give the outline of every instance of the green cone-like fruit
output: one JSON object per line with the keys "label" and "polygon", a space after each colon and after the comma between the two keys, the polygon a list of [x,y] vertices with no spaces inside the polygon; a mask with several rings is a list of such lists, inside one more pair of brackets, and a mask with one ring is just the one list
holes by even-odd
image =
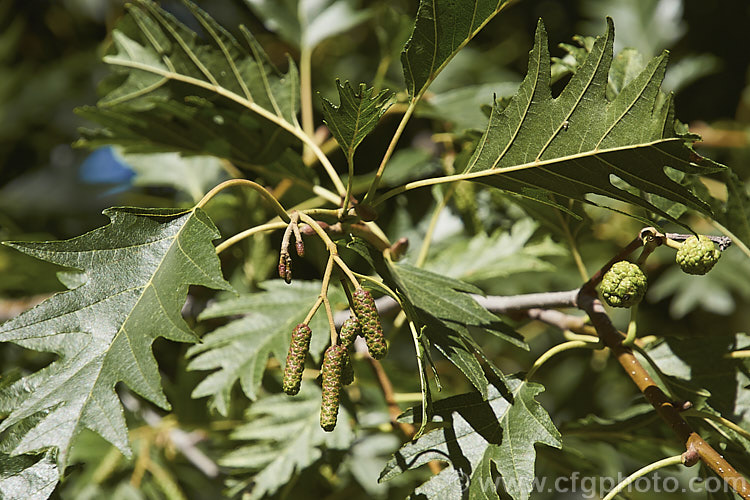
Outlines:
{"label": "green cone-like fruit", "polygon": [[323,429],[328,432],[332,431],[335,427],[339,408],[340,395],[342,384],[342,377],[347,357],[347,349],[340,345],[332,345],[326,350],[321,370],[322,386],[322,397],[320,419],[320,424]]}
{"label": "green cone-like fruit", "polygon": [[284,392],[290,395],[295,395],[299,392],[304,368],[304,364],[305,358],[309,349],[312,332],[307,324],[298,324],[293,331],[285,366],[282,387]]}
{"label": "green cone-like fruit", "polygon": [[369,353],[374,359],[382,359],[387,353],[387,345],[384,338],[382,327],[374,300],[369,291],[360,287],[356,289],[353,295],[353,299],[354,311],[360,326],[361,332],[365,338]]}
{"label": "green cone-like fruit", "polygon": [[712,269],[721,256],[721,252],[717,249],[712,241],[703,234],[698,237],[692,236],[682,243],[676,255],[676,261],[685,273],[695,275],[701,275],[705,274]]}
{"label": "green cone-like fruit", "polygon": [[614,264],[604,276],[602,280],[600,290],[604,299],[610,306],[617,307],[630,307],[639,303],[642,299],[647,289],[647,278],[638,265],[625,261],[621,261]]}
{"label": "green cone-like fruit", "polygon": [[339,343],[348,349],[352,345],[355,339],[360,333],[359,323],[355,317],[351,317],[344,321],[339,334]]}

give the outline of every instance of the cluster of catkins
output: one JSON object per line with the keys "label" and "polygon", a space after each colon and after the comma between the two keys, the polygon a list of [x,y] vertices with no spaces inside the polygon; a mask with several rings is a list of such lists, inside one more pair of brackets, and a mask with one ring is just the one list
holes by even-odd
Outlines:
{"label": "cluster of catkins", "polygon": [[[342,326],[336,344],[330,346],[325,352],[321,369],[322,402],[321,406],[320,425],[326,431],[332,431],[336,425],[340,400],[341,386],[351,384],[354,379],[354,373],[350,358],[350,353],[355,339],[358,335],[364,337],[370,354],[375,360],[386,356],[387,347],[374,299],[368,291],[360,287],[352,295],[354,315],[347,319]],[[309,349],[312,332],[307,324],[302,323],[297,325],[293,331],[285,366],[282,387],[286,394],[295,395],[299,392],[304,368],[304,362]]]}

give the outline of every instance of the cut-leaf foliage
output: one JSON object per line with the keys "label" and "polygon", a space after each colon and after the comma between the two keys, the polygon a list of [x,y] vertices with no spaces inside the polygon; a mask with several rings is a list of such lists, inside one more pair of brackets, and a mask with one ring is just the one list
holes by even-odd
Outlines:
{"label": "cut-leaf foliage", "polygon": [[733,171],[727,170],[724,174],[724,178],[727,188],[727,200],[725,205],[718,215],[717,219],[731,231],[735,237],[739,239],[748,247],[750,247],[750,189],[747,182],[743,182]]}
{"label": "cut-leaf foliage", "polygon": [[202,210],[144,209],[123,207],[105,210],[111,224],[71,240],[47,242],[14,242],[9,245],[29,255],[85,273],[85,282],[76,288],[53,296],[38,306],[0,326],[0,342],[11,342],[32,350],[55,353],[60,358],[47,367],[4,388],[0,393],[0,412],[8,415],[0,426],[0,431],[11,429],[14,441],[9,451],[16,454],[57,447],[57,459],[61,474],[65,468],[71,444],[80,431],[87,428],[97,433],[129,456],[127,429],[122,408],[114,389],[115,384],[122,381],[135,392],[166,410],[170,406],[162,390],[158,368],[150,346],[158,336],[181,342],[195,342],[197,338],[182,318],[181,311],[190,285],[201,285],[217,289],[232,289],[224,280],[212,241],[220,236],[208,216]]}
{"label": "cut-leaf foliage", "polygon": [[[422,494],[431,499],[461,499],[466,488],[482,493],[488,498],[499,498],[491,476],[491,463],[495,466],[502,479],[505,490],[516,500],[528,500],[533,484],[536,453],[534,446],[539,442],[559,449],[562,444],[560,435],[546,412],[534,398],[545,389],[540,385],[509,377],[506,382],[510,393],[503,396],[494,385],[487,389],[488,396],[485,401],[476,393],[464,394],[433,403],[435,421],[440,423],[440,427],[425,434],[416,441],[405,444],[386,465],[380,480],[388,480],[407,470],[418,467],[432,460],[449,461],[449,466],[415,490],[415,495]],[[401,419],[414,423],[422,412],[420,408],[412,408]],[[481,484],[474,484],[476,479],[481,479]]]}
{"label": "cut-leaf foliage", "polygon": [[724,167],[696,154],[690,146],[697,136],[676,134],[672,98],[659,91],[667,60],[666,53],[650,61],[643,71],[623,86],[611,101],[606,97],[613,54],[614,27],[608,19],[608,32],[597,39],[587,56],[558,97],[552,97],[550,86],[550,60],[545,29],[541,21],[538,26],[526,76],[517,93],[506,105],[495,103],[486,130],[464,172],[488,174],[481,181],[504,190],[546,203],[552,203],[550,193],[594,204],[587,196],[593,194],[642,207],[674,222],[673,217],[643,196],[634,195],[633,189],[677,203],[710,215],[711,209],[690,191],[671,178],[664,167],[670,167],[684,173],[701,174],[716,172]]}
{"label": "cut-leaf foliage", "polygon": [[695,392],[707,390],[710,394],[707,401],[715,410],[744,428],[750,427],[750,392],[747,388],[750,384],[746,361],[741,359],[726,359],[726,353],[737,350],[747,350],[750,346],[750,336],[743,334],[730,336],[717,336],[683,339],[669,338],[650,349],[649,354],[658,365],[662,372],[673,377],[683,386]]}
{"label": "cut-leaf foliage", "polygon": [[247,498],[256,499],[272,494],[291,481],[293,476],[322,458],[324,449],[345,450],[351,446],[354,436],[349,424],[345,409],[341,408],[338,425],[332,432],[324,432],[320,426],[319,419],[321,403],[321,392],[317,385],[305,381],[298,396],[291,397],[281,393],[263,398],[252,404],[245,414],[245,423],[232,432],[230,439],[243,443],[236,449],[223,457],[219,462],[222,466],[247,470],[255,472],[248,482],[252,484],[246,492]]}
{"label": "cut-leaf foliage", "polygon": [[356,91],[347,80],[343,85],[337,79],[337,88],[340,100],[340,105],[336,106],[326,99],[322,99],[324,120],[334,137],[348,156],[353,155],[354,151],[361,142],[375,127],[378,121],[390,105],[392,94],[387,89],[375,94],[373,88],[367,88],[366,84],[360,83]]}
{"label": "cut-leaf foliage", "polygon": [[84,145],[111,143],[123,145],[127,152],[150,152],[173,151],[213,155],[255,165],[273,162],[293,142],[290,133],[298,132],[299,84],[296,67],[290,59],[287,74],[281,74],[272,66],[262,48],[245,28],[241,27],[247,48],[205,13],[188,1],[183,2],[206,34],[202,38],[150,0],[139,0],[127,6],[128,12],[113,32],[113,51],[103,59],[115,72],[105,86],[108,91],[95,107],[80,108],[79,114],[102,125],[103,129],[82,131]]}
{"label": "cut-leaf foliage", "polygon": [[[425,266],[430,271],[472,283],[483,282],[505,278],[516,273],[548,271],[554,270],[554,266],[544,260],[544,257],[563,255],[566,251],[550,239],[546,239],[539,242],[530,242],[531,238],[538,226],[535,222],[527,218],[517,222],[507,231],[497,231],[490,235],[480,233],[470,239],[455,238],[443,245],[436,245]],[[470,254],[470,259],[465,257]]]}
{"label": "cut-leaf foliage", "polygon": [[[320,293],[321,282],[294,281],[290,286],[280,279],[261,284],[264,291],[231,298],[214,303],[201,314],[200,320],[242,315],[241,319],[236,319],[204,336],[203,342],[191,347],[187,355],[193,358],[188,366],[189,370],[216,370],[201,381],[192,393],[195,398],[211,396],[213,404],[222,415],[227,415],[233,386],[239,381],[243,391],[249,399],[256,399],[269,356],[274,357],[284,366],[291,334],[295,326],[303,321]],[[313,334],[309,353],[318,362],[330,339],[329,326],[325,314],[321,309],[310,323]],[[347,300],[340,291],[331,288],[329,298],[333,304]]]}
{"label": "cut-leaf foliage", "polygon": [[[429,341],[458,368],[463,372],[480,393],[485,397],[488,383],[485,372],[477,356],[484,358],[482,350],[469,333],[469,326],[499,337],[519,347],[527,348],[520,336],[509,326],[476,302],[469,293],[481,293],[481,290],[470,284],[405,264],[392,265],[390,270],[396,287],[402,296],[408,316],[415,321]],[[491,362],[485,359],[495,376],[502,382],[503,374],[493,367]]]}
{"label": "cut-leaf foliage", "polygon": [[46,500],[51,494],[58,482],[59,476],[53,453],[49,452],[40,456],[21,455],[15,456],[9,456],[0,452],[0,498],[7,500]]}
{"label": "cut-leaf foliage", "polygon": [[412,34],[403,49],[401,59],[408,92],[413,98],[421,95],[445,66],[499,11],[509,4],[509,0],[478,0],[457,2],[453,0],[421,0]]}
{"label": "cut-leaf foliage", "polygon": [[348,0],[244,0],[257,16],[262,19],[266,28],[276,33],[281,37],[298,48],[305,48],[310,51],[324,40],[331,37],[345,32],[369,18],[371,14],[358,8],[356,1]]}
{"label": "cut-leaf foliage", "polygon": [[175,153],[164,153],[162,154],[124,155],[124,160],[136,174],[132,181],[134,186],[159,186],[169,187],[188,197],[193,203],[197,203],[209,190],[227,178],[227,173],[221,168],[221,160],[208,156],[183,157]]}

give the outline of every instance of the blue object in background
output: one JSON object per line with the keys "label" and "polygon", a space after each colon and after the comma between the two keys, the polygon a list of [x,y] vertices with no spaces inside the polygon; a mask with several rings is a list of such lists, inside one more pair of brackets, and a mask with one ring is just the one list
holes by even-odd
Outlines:
{"label": "blue object in background", "polygon": [[105,194],[111,194],[124,191],[130,188],[132,179],[135,173],[131,168],[117,153],[111,146],[105,146],[94,151],[84,160],[79,169],[79,177],[83,182],[91,184],[108,184],[115,185]]}

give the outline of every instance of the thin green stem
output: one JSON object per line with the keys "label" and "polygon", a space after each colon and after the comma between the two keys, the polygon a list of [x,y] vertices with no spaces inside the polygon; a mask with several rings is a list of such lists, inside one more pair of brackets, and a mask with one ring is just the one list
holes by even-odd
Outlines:
{"label": "thin green stem", "polygon": [[616,486],[605,496],[603,500],[611,500],[635,481],[639,478],[645,475],[665,467],[682,464],[683,460],[681,455],[677,455],[660,460],[640,469],[629,476],[623,481]]}
{"label": "thin green stem", "polygon": [[384,283],[372,277],[358,273],[354,272],[352,274],[356,277],[361,281],[368,281],[372,283],[383,290],[387,294],[397,301],[400,307],[402,306],[401,300],[397,294],[389,287]]}
{"label": "thin green stem", "polygon": [[256,234],[266,231],[271,231],[285,228],[288,223],[279,221],[265,224],[248,229],[234,235],[216,246],[216,253],[218,254],[240,241]]}
{"label": "thin green stem", "polygon": [[328,319],[331,343],[334,346],[337,342],[338,336],[335,325],[334,317],[329,299],[328,299],[327,295],[323,297],[323,303],[325,307],[326,314]]}
{"label": "thin green stem", "polygon": [[300,52],[300,100],[302,128],[306,135],[313,138],[314,131],[311,73],[311,63],[312,51],[308,45],[303,42]]}
{"label": "thin green stem", "polygon": [[577,246],[575,239],[572,234],[567,220],[563,217],[562,213],[559,209],[555,209],[560,220],[563,231],[578,271],[584,282],[588,279],[589,275]]}
{"label": "thin green stem", "polygon": [[335,326],[332,313],[330,309],[330,304],[327,298],[328,290],[333,267],[333,257],[329,256],[322,280],[321,290],[315,303],[307,315],[304,321],[305,324],[309,324],[321,304],[325,304],[327,314],[329,322],[329,326],[332,331],[332,341],[335,341]]}
{"label": "thin green stem", "polygon": [[725,235],[729,237],[736,246],[744,253],[750,258],[750,248],[727,228],[721,224],[717,222],[712,220],[711,223]]}
{"label": "thin green stem", "polygon": [[684,415],[688,417],[695,417],[716,422],[732,430],[741,435],[747,439],[750,439],[750,432],[744,429],[732,421],[720,416],[709,413],[704,411],[690,408],[690,409],[685,411]]}
{"label": "thin green stem", "polygon": [[407,124],[416,107],[418,100],[416,98],[411,100],[398,126],[386,151],[373,180],[369,188],[362,201],[363,204],[371,199],[378,187],[386,167]]}
{"label": "thin green stem", "polygon": [[416,327],[413,321],[409,320],[408,322],[415,347],[415,351],[420,379],[421,391],[422,412],[421,419],[421,424],[418,432],[414,435],[413,439],[420,437],[426,428],[429,418],[428,414],[429,396],[429,387],[426,375],[426,370],[422,354],[421,345]]}
{"label": "thin green stem", "polygon": [[290,218],[287,212],[277,199],[262,186],[252,181],[245,179],[230,179],[219,184],[212,189],[196,204],[196,208],[202,208],[216,195],[223,190],[227,188],[240,185],[253,189],[260,194],[265,201],[270,205],[285,222],[289,222]]}
{"label": "thin green stem", "polygon": [[627,331],[626,338],[621,342],[625,346],[632,346],[636,339],[637,335],[637,321],[638,303],[630,307],[630,318]]}
{"label": "thin green stem", "polygon": [[428,228],[421,246],[419,254],[415,263],[415,266],[421,268],[424,264],[427,258],[439,217],[441,213],[454,193],[458,184],[452,184],[443,197],[436,206],[431,217]]}
{"label": "thin green stem", "polygon": [[392,59],[390,56],[386,56],[381,58],[372,81],[372,86],[376,95],[379,91],[380,92],[384,79],[386,75]]}
{"label": "thin green stem", "polygon": [[636,343],[633,343],[630,347],[637,353],[646,360],[649,365],[656,374],[659,379],[659,381],[664,387],[672,399],[677,399],[677,393],[667,377],[663,372],[658,365],[645,350]]}
{"label": "thin green stem", "polygon": [[336,254],[332,257],[338,266],[344,273],[353,285],[354,285],[355,289],[359,287],[360,283],[354,275],[350,268],[348,267],[340,256]]}
{"label": "thin green stem", "polygon": [[[629,145],[604,150],[588,151],[566,156],[563,158],[554,158],[547,160],[538,161],[521,164],[510,167],[491,169],[431,178],[415,181],[392,189],[375,199],[371,204],[374,207],[395,196],[404,192],[423,187],[433,185],[453,182],[461,180],[469,180],[521,171],[531,169],[557,165],[561,164],[562,160],[570,161],[587,158],[593,158],[605,153],[634,150],[635,146]],[[637,148],[647,148],[665,141],[659,140],[639,145]]]}
{"label": "thin green stem", "polygon": [[[286,177],[290,182],[311,191],[317,196],[335,205],[340,204],[342,197],[320,185],[311,183],[300,178],[292,177]],[[261,175],[273,174],[268,168],[259,166],[252,163],[236,159],[232,159],[232,163],[253,171],[258,173]],[[235,172],[233,171],[229,173],[234,177],[242,178],[243,176],[241,172]]]}
{"label": "thin green stem", "polygon": [[530,380],[533,376],[544,363],[554,356],[565,351],[580,348],[597,349],[603,346],[598,341],[580,340],[573,340],[559,344],[551,348],[541,355],[534,363],[526,375],[525,380]]}
{"label": "thin green stem", "polygon": [[736,350],[738,351],[733,351],[729,352],[724,355],[724,358],[731,359],[741,359],[750,358],[750,350]]}
{"label": "thin green stem", "polygon": [[[331,269],[334,261],[355,286],[358,287],[359,283],[354,274],[341,258],[338,254],[337,247],[336,245],[325,232],[318,223],[307,214],[300,212],[299,215],[300,219],[312,228],[325,244],[330,254],[329,265],[330,263]],[[327,288],[327,282],[330,278],[330,272],[327,268],[326,286]]]}
{"label": "thin green stem", "polygon": [[327,250],[333,255],[337,255],[337,249],[336,245],[321,227],[314,219],[305,213],[301,212],[299,214],[301,221],[309,225],[318,236],[322,240],[326,246]]}
{"label": "thin green stem", "polygon": [[342,207],[342,214],[346,214],[349,206],[350,198],[352,194],[352,190],[354,174],[354,168],[353,151],[350,151],[347,155],[348,175],[346,191],[346,195],[343,202]]}
{"label": "thin green stem", "polygon": [[315,303],[306,316],[303,322],[305,324],[309,324],[309,323],[312,319],[314,315],[317,311],[320,306],[323,302],[323,297],[319,296],[316,301]]}

